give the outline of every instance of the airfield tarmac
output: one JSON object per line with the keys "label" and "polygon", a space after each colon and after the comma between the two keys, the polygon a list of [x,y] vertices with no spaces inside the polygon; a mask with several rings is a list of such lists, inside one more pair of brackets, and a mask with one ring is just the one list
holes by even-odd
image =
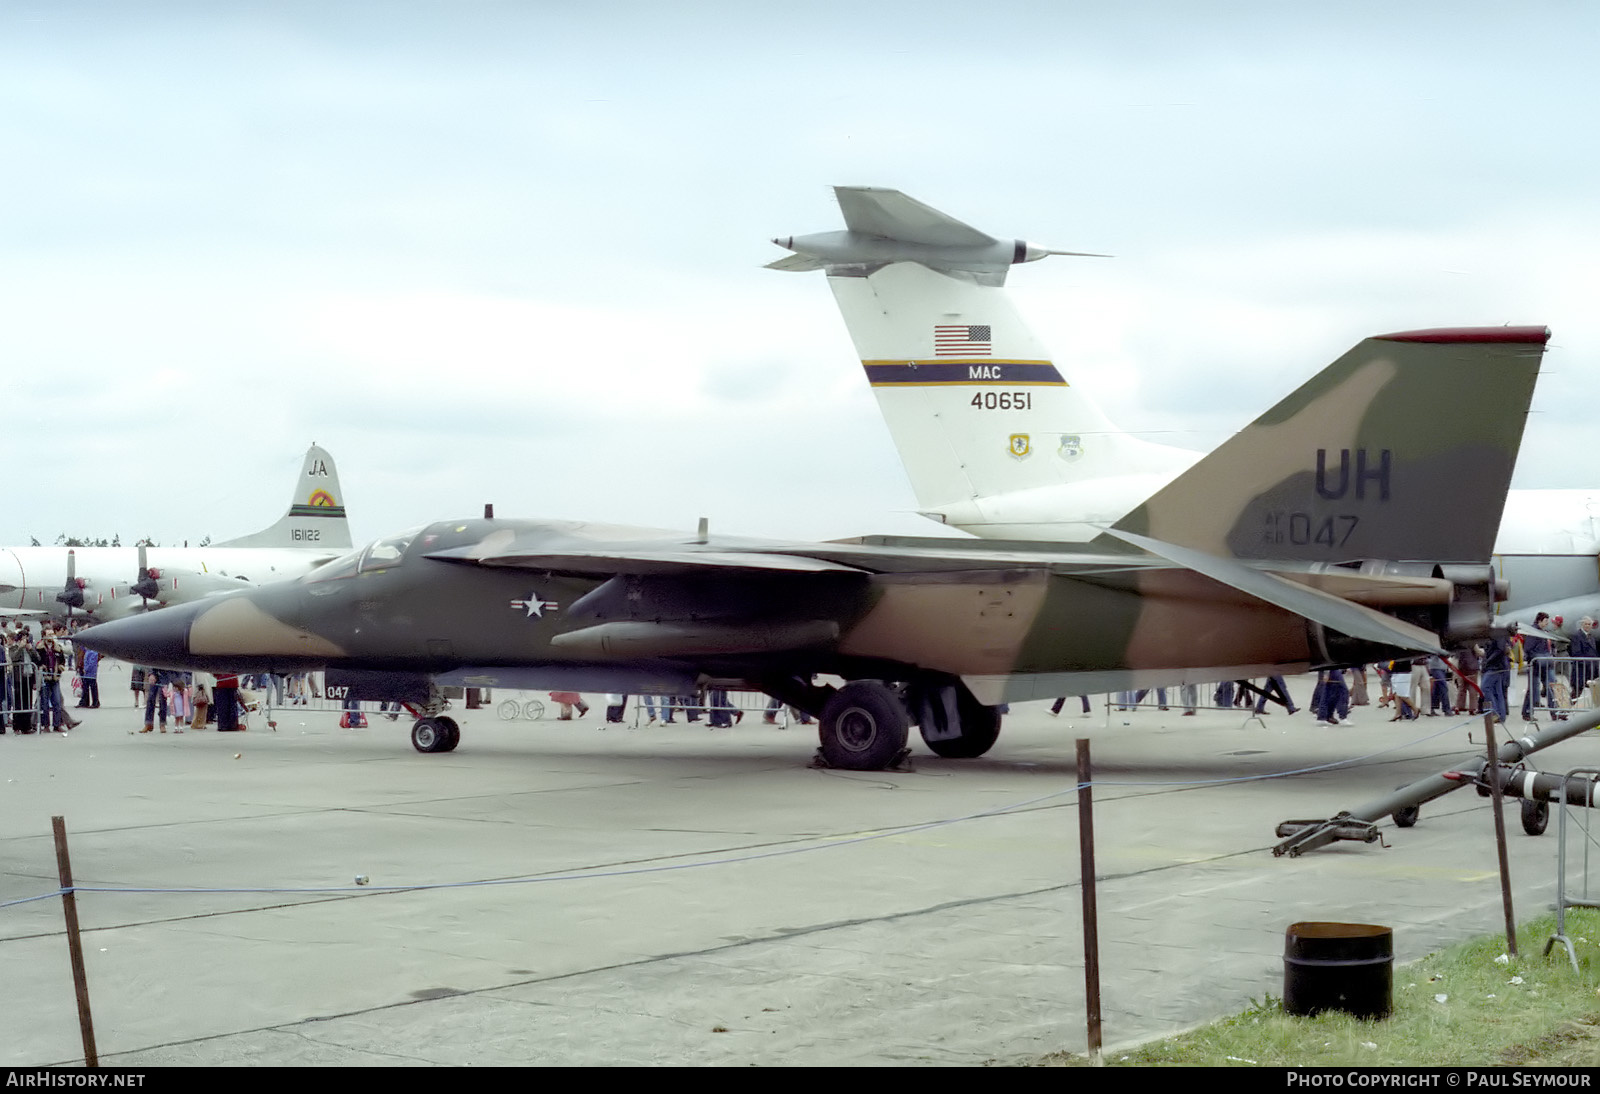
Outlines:
{"label": "airfield tarmac", "polygon": [[[778,730],[749,715],[736,729],[604,727],[602,706],[580,721],[498,721],[493,710],[456,713],[464,733],[458,752],[428,756],[412,751],[405,721],[341,731],[336,712],[278,711],[278,731],[139,735],[122,665],[102,671],[103,706],[71,734],[0,738],[0,903],[56,891],[50,816],[65,815],[77,886],[215,889],[210,893],[79,893],[100,1062],[113,1065],[1014,1064],[1086,1046],[1073,738],[1093,740],[1104,1033],[1109,1049],[1170,1033],[1282,993],[1283,929],[1301,919],[1389,924],[1400,962],[1502,925],[1490,805],[1468,789],[1426,806],[1416,829],[1384,829],[1389,847],[1343,843],[1294,860],[1271,857],[1275,824],[1290,817],[1327,816],[1483,749],[1477,718],[1389,723],[1387,711],[1359,707],[1349,725],[1319,729],[1309,715],[1157,712],[1051,717],[1042,702],[1017,706],[989,757],[947,762],[916,745],[912,772],[858,773],[809,769],[816,738],[809,726]],[[0,908],[0,960],[8,1009],[0,1062],[11,1065],[75,1064],[82,1058],[59,898]],[[1545,911],[1554,895],[1556,836],[1524,837],[1513,801],[1506,810],[1519,919]],[[1600,742],[1592,733],[1539,755],[1547,771],[1600,763]],[[1222,782],[1350,760],[1355,763],[1281,779]],[[381,886],[455,885],[395,892]]]}

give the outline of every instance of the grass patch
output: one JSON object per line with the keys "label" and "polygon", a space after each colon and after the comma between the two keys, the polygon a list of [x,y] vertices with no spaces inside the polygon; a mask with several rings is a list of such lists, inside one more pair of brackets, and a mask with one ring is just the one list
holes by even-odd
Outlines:
{"label": "grass patch", "polygon": [[[1287,1016],[1279,1000],[1270,996],[1240,1014],[1183,1035],[1104,1055],[1108,1066],[1508,1066],[1594,1066],[1600,1058],[1600,910],[1569,909],[1566,920],[1567,936],[1573,941],[1580,967],[1576,974],[1559,944],[1546,958],[1542,949],[1556,928],[1553,914],[1518,927],[1519,958],[1498,963],[1506,948],[1503,934],[1472,940],[1394,970],[1394,1012],[1388,1020],[1372,1022],[1329,1012],[1311,1019]],[[1061,1053],[1043,1062],[1079,1066],[1088,1063],[1082,1055]]]}

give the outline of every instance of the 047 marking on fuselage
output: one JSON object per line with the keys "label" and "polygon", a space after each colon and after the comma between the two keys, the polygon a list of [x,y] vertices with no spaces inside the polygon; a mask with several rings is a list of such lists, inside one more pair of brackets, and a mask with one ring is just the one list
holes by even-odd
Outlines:
{"label": "047 marking on fuselage", "polygon": [[1263,544],[1272,545],[1292,544],[1298,546],[1317,544],[1332,547],[1342,546],[1347,543],[1361,521],[1355,514],[1339,514],[1327,516],[1300,511],[1273,510],[1264,514]]}

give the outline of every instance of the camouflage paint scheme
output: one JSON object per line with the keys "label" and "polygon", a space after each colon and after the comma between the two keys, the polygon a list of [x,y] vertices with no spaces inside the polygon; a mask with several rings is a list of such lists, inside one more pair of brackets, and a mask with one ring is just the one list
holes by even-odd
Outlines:
{"label": "camouflage paint scheme", "polygon": [[[1228,557],[1259,559],[1326,559],[1330,556],[1479,563],[1491,557],[1504,497],[1494,493],[1493,521],[1463,522],[1459,504],[1467,483],[1509,481],[1526,419],[1501,412],[1501,407],[1527,407],[1536,373],[1517,364],[1537,363],[1546,335],[1542,328],[1511,327],[1472,331],[1418,331],[1367,339],[1120,521],[1117,526]],[[1235,497],[1240,504],[1218,506],[1209,499]]]}
{"label": "camouflage paint scheme", "polygon": [[[296,580],[91,628],[83,643],[139,664],[246,672],[318,669],[401,674],[413,696],[437,682],[679,694],[705,682],[744,683],[827,716],[836,697],[873,680],[897,686],[914,722],[935,694],[981,703],[1253,676],[1402,655],[1487,630],[1494,593],[1488,559],[1547,334],[1541,327],[1408,333],[1366,340],[1089,545],[873,537],[831,543],[789,543],[569,522],[482,519],[439,523],[371,545]],[[1453,502],[1463,491],[1484,500],[1467,519]],[[857,682],[838,692],[811,683],[820,674]]]}

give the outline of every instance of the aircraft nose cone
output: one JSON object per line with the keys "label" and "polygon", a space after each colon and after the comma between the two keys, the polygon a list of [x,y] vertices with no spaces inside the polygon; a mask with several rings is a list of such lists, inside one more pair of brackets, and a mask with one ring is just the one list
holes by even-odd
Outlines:
{"label": "aircraft nose cone", "polygon": [[188,636],[192,622],[205,605],[198,603],[161,609],[95,625],[76,633],[74,641],[101,654],[139,665],[172,668],[184,668],[189,654]]}

